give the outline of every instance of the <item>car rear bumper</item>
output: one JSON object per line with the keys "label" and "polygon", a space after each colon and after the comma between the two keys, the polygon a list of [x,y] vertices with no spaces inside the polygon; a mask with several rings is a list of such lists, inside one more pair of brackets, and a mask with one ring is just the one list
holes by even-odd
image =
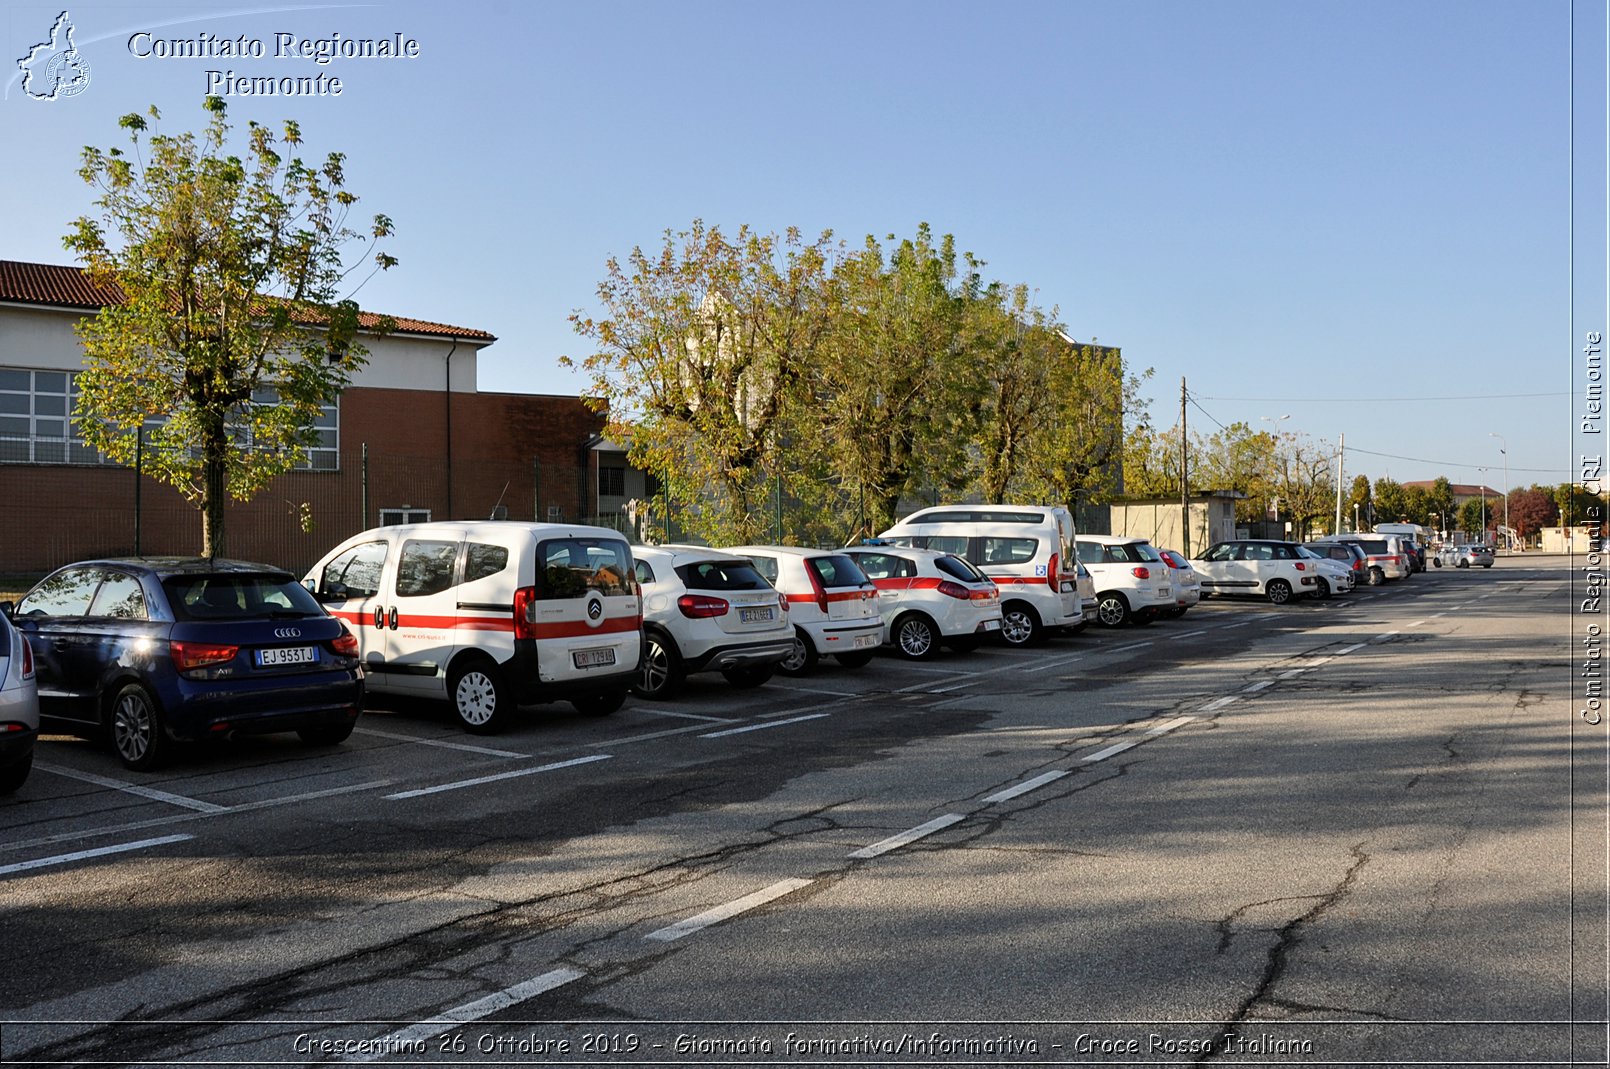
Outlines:
{"label": "car rear bumper", "polygon": [[332,724],[358,718],[363,708],[362,671],[356,667],[333,673],[320,673],[293,684],[285,675],[258,680],[230,681],[226,686],[215,681],[179,679],[177,702],[163,694],[163,713],[169,735],[183,742],[225,734],[256,734],[289,731]]}
{"label": "car rear bumper", "polygon": [[787,658],[793,652],[793,639],[791,634],[785,634],[784,638],[768,640],[763,642],[715,647],[696,656],[685,656],[685,667],[688,672],[719,671],[777,663]]}

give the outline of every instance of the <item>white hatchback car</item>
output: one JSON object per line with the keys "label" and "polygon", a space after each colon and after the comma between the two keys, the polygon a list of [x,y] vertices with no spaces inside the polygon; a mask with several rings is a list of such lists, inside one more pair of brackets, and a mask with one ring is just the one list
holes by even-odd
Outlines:
{"label": "white hatchback car", "polygon": [[790,655],[778,664],[778,671],[794,676],[813,669],[821,656],[831,655],[845,667],[856,668],[868,664],[883,638],[883,626],[877,603],[877,590],[855,562],[841,551],[779,546],[727,547],[724,552],[750,560],[759,572],[786,598],[795,639]]}
{"label": "white hatchback car", "polygon": [[1177,618],[1183,616],[1187,610],[1199,604],[1201,593],[1200,580],[1188,559],[1176,551],[1162,548],[1159,553],[1165,563],[1172,568],[1175,591],[1175,607],[1172,611],[1164,614]]}
{"label": "white hatchback car", "polygon": [[27,638],[10,623],[8,603],[0,614],[0,796],[15,793],[28,778],[40,725],[40,716],[33,654]]}
{"label": "white hatchback car", "polygon": [[1351,567],[1305,546],[1298,546],[1299,553],[1310,560],[1317,573],[1315,584],[1317,597],[1326,598],[1335,595],[1350,593],[1354,587],[1354,573]]}
{"label": "white hatchback car", "polygon": [[1313,560],[1303,556],[1301,546],[1292,542],[1272,540],[1239,540],[1217,543],[1192,563],[1201,578],[1203,592],[1214,594],[1243,594],[1266,597],[1273,604],[1286,604],[1297,596],[1317,594],[1318,571]]}
{"label": "white hatchback car", "polygon": [[914,660],[935,656],[942,644],[965,652],[976,648],[986,636],[999,633],[1002,623],[1000,591],[993,581],[963,558],[944,552],[892,545],[856,547],[845,549],[877,587],[880,613],[885,629],[885,639],[900,655]]}
{"label": "white hatchback car", "polygon": [[1147,539],[1126,536],[1078,535],[1077,542],[1079,560],[1092,572],[1096,588],[1097,620],[1105,627],[1117,627],[1129,622],[1149,622],[1176,608],[1172,570]]}
{"label": "white hatchback car", "polygon": [[741,687],[757,687],[771,678],[778,663],[793,653],[794,643],[787,603],[747,559],[704,546],[633,546],[632,553],[644,608],[644,647],[634,694],[651,699],[668,699],[678,694],[690,673],[719,671],[729,683]]}

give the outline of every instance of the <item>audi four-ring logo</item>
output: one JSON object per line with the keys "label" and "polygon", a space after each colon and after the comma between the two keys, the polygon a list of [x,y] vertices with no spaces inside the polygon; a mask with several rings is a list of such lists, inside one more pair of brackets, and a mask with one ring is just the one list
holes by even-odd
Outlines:
{"label": "audi four-ring logo", "polygon": [[301,638],[301,632],[299,628],[279,628],[274,631],[275,638],[286,639]]}

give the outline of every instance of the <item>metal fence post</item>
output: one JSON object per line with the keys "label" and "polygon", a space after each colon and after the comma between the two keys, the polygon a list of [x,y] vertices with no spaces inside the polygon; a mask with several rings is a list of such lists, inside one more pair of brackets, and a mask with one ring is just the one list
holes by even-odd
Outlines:
{"label": "metal fence post", "polygon": [[369,530],[369,474],[368,451],[367,442],[361,444],[361,472],[360,505],[361,512],[360,521],[357,531]]}

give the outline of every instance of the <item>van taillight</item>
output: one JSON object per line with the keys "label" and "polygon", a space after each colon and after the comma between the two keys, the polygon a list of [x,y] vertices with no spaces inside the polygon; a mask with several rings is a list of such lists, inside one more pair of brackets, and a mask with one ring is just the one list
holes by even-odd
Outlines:
{"label": "van taillight", "polygon": [[1052,554],[1048,563],[1047,572],[1047,585],[1054,591],[1060,591],[1061,587],[1060,579],[1059,558],[1057,554]]}
{"label": "van taillight", "polygon": [[677,607],[684,616],[693,619],[722,617],[730,611],[728,602],[719,598],[697,595],[685,594],[678,598]]}
{"label": "van taillight", "polygon": [[949,581],[941,581],[937,588],[939,593],[961,600],[970,600],[971,593],[967,588],[957,583]]}
{"label": "van taillight", "polygon": [[235,658],[239,651],[238,645],[176,641],[170,641],[169,646],[170,658],[179,672],[184,673],[229,663]]}
{"label": "van taillight", "polygon": [[536,600],[536,592],[535,587],[516,588],[513,601],[513,614],[514,636],[515,640],[531,640],[536,638],[533,617],[533,607]]}
{"label": "van taillight", "polygon": [[1132,575],[1137,578],[1144,580],[1150,578],[1150,570],[1144,566],[1137,566],[1132,569]]}

